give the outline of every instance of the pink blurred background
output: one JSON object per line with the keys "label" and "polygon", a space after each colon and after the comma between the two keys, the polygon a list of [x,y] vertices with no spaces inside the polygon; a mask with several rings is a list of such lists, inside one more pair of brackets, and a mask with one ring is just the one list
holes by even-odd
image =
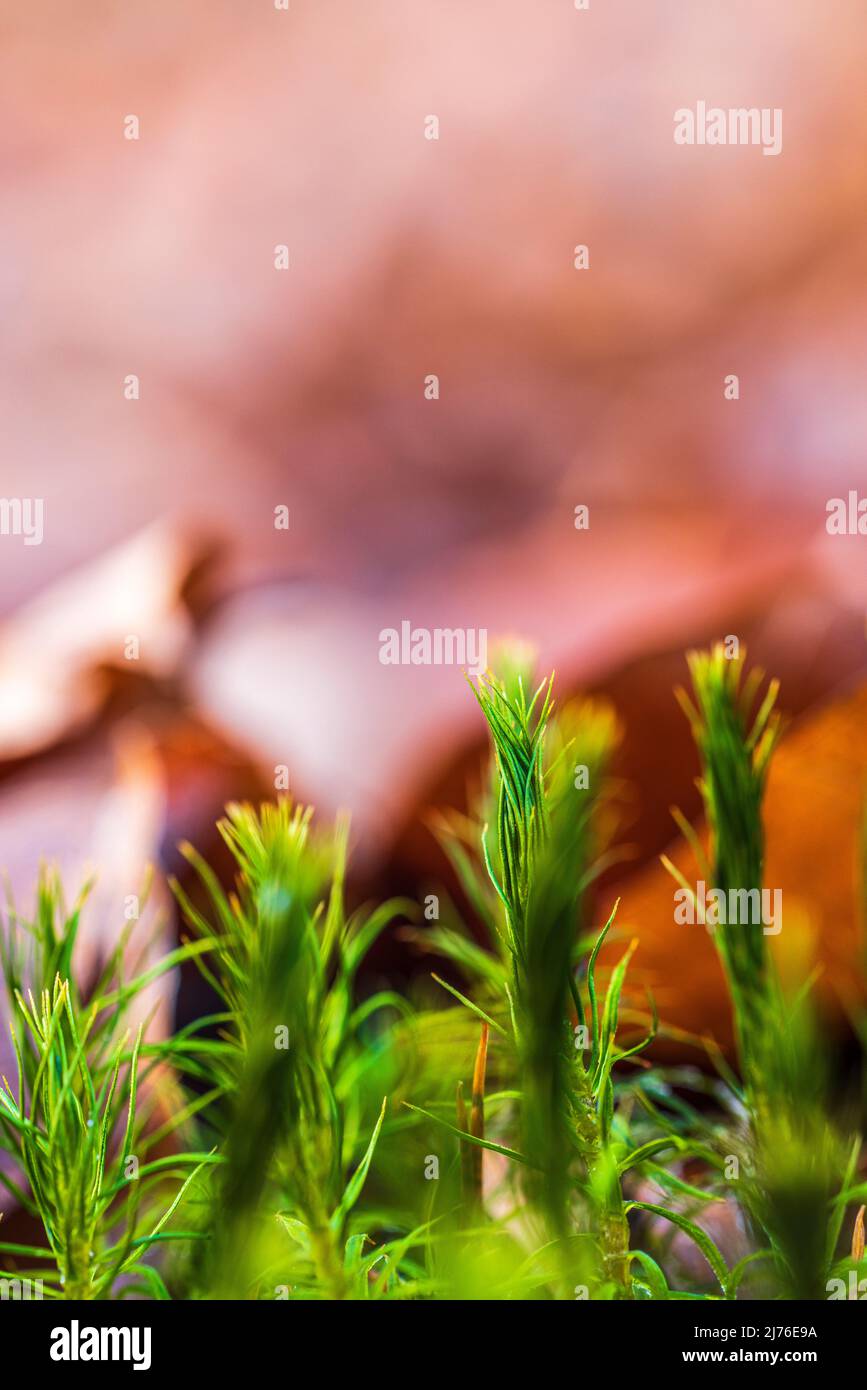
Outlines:
{"label": "pink blurred background", "polygon": [[[626,767],[650,811],[636,832],[639,860],[665,844],[669,798],[696,806],[687,739],[669,722],[671,654],[716,634],[736,632],[783,678],[786,708],[798,715],[864,673],[865,538],[827,536],[826,501],[867,485],[867,101],[867,14],[862,0],[601,3],[577,12],[571,0],[293,0],[285,13],[268,0],[87,0],[87,4],[1,2],[0,96],[3,496],[44,498],[44,543],[0,536],[0,857],[26,898],[41,857],[56,858],[73,880],[98,865],[102,931],[148,860],[171,869],[178,837],[205,843],[223,800],[272,790],[275,765],[326,813],[351,809],[361,870],[390,883],[409,874],[400,840],[419,803],[480,739],[477,710],[455,668],[381,666],[378,633],[390,625],[473,627],[529,638],[567,691],[584,685],[632,696]],[[673,111],[697,103],[782,109],[783,151],[675,145]],[[574,507],[590,506],[590,530],[574,529]],[[289,246],[290,270],[274,269],[274,246]],[[739,375],[740,399],[723,398],[726,374]],[[589,246],[590,269],[573,268],[575,245]],[[140,400],[124,399],[127,375],[140,377]],[[123,138],[127,115],[139,117],[140,139]],[[425,399],[425,377],[439,376],[440,399]],[[123,655],[128,635],[141,639],[137,663]],[[273,527],[278,505],[290,508],[289,530]],[[427,116],[439,117],[440,139],[424,139]]]}

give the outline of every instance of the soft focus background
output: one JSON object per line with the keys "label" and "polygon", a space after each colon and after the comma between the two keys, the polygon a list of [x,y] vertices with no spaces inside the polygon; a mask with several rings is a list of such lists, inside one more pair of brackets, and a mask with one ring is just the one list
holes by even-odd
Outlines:
{"label": "soft focus background", "polygon": [[[826,501],[867,486],[867,101],[867,13],[862,0],[596,1],[583,13],[569,0],[292,0],[286,13],[267,0],[45,0],[0,2],[0,371],[3,496],[44,498],[44,543],[0,536],[0,858],[25,905],[41,858],[57,860],[73,888],[94,867],[100,882],[88,922],[89,950],[115,931],[149,861],[158,865],[156,906],[182,836],[214,852],[213,822],[227,798],[272,794],[279,764],[299,797],[353,812],[357,895],[399,889],[420,897],[443,870],[419,817],[427,805],[463,800],[483,745],[478,712],[458,669],[380,666],[378,631],[392,625],[478,627],[531,640],[564,694],[587,688],[612,696],[627,727],[620,772],[628,787],[630,863],[604,889],[624,892],[623,923],[643,938],[636,964],[674,1022],[728,1036],[721,978],[707,939],[685,951],[655,859],[672,838],[671,802],[696,813],[695,757],[670,687],[684,678],[683,649],[731,632],[782,682],[792,729],[769,792],[769,879],[792,907],[778,950],[820,959],[830,1018],[843,1019],[861,995],[861,826],[867,747],[863,701],[867,538],[827,535]],[[672,112],[697,103],[783,109],[783,152],[674,145]],[[740,400],[723,398],[726,374],[740,376]],[[590,530],[575,531],[574,508],[589,505]],[[576,244],[589,246],[590,269],[573,269]],[[276,245],[289,246],[290,270],[274,270]],[[427,375],[440,377],[440,399],[424,399]],[[139,117],[140,139],[123,138],[127,115]],[[439,117],[440,140],[423,138],[428,115]],[[124,398],[128,375],[140,378],[140,400]],[[290,508],[290,529],[274,529],[278,505]]]}

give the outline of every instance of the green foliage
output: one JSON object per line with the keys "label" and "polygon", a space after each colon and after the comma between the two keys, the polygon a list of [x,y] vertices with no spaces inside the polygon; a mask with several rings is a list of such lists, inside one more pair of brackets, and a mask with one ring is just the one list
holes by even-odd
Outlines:
{"label": "green foliage", "polygon": [[[553,719],[552,676],[526,697],[527,672],[514,662],[505,676],[484,678],[474,690],[491,732],[496,775],[496,839],[492,848],[483,828],[481,838],[486,866],[501,909],[491,911],[493,929],[507,946],[510,969],[502,978],[499,1014],[508,1019],[507,1041],[511,1043],[511,1081],[520,1099],[521,1152],[507,1150],[523,1167],[522,1194],[543,1218],[556,1251],[558,1286],[585,1284],[597,1296],[629,1297],[632,1291],[628,1260],[629,1235],[621,1191],[619,1161],[623,1144],[615,1133],[615,1064],[646,1047],[650,1036],[626,1049],[616,1044],[621,993],[631,947],[613,970],[601,1011],[596,980],[599,953],[614,914],[584,963],[585,981],[578,979],[584,897],[597,862],[596,812],[619,731],[609,708],[586,702]],[[460,954],[440,939],[450,955]]]}
{"label": "green foliage", "polygon": [[[708,651],[688,654],[695,704],[683,690],[676,692],[689,720],[702,763],[701,790],[711,835],[713,861],[708,874],[714,886],[728,896],[730,890],[762,890],[764,874],[764,835],[761,810],[768,768],[780,734],[781,720],[775,709],[779,683],[773,680],[753,713],[764,675],[756,667],[743,682],[744,653],[728,658],[722,643]],[[765,1055],[774,1013],[766,941],[760,921],[717,932],[717,941],[731,992],[746,1083],[760,1085],[766,1062]]]}
{"label": "green foliage", "polygon": [[312,833],[312,811],[285,802],[259,808],[232,804],[219,828],[238,866],[237,891],[226,895],[203,860],[187,845],[184,850],[209,892],[216,922],[211,928],[176,884],[176,891],[200,940],[212,947],[203,970],[224,1005],[222,1036],[203,1053],[216,1092],[227,1095],[225,1159],[212,1209],[202,1291],[215,1296],[243,1297],[260,1287],[267,1297],[263,1259],[281,1257],[273,1238],[274,1215],[291,1238],[280,1284],[314,1288],[335,1299],[348,1293],[344,1248],[352,1211],[358,1201],[384,1119],[384,1098],[371,1115],[361,1085],[373,1064],[358,1043],[379,1012],[395,1012],[395,997],[386,993],[354,1008],[353,979],[368,949],[402,905],[396,902],[346,920],[343,898],[348,826],[341,822],[332,836]]}
{"label": "green foliage", "polygon": [[[67,914],[56,875],[42,873],[32,921],[9,910],[0,938],[0,958],[12,1027],[14,1067],[0,1088],[0,1180],[43,1232],[35,1244],[1,1243],[0,1259],[14,1276],[40,1278],[51,1298],[408,1299],[654,1299],[827,1296],[828,1280],[864,1271],[862,1147],[830,1102],[828,1051],[815,1018],[808,980],[794,997],[782,991],[760,922],[715,932],[737,1030],[739,1076],[709,1043],[699,1066],[664,1067],[655,1057],[656,1008],[630,992],[629,964],[641,941],[621,939],[616,903],[597,920],[593,885],[610,858],[614,821],[609,767],[621,732],[610,707],[590,700],[555,708],[552,678],[533,680],[526,652],[513,649],[473,689],[491,737],[490,772],[469,815],[439,812],[435,828],[485,940],[478,941],[446,898],[441,920],[421,926],[417,904],[399,900],[348,913],[344,902],[349,826],[317,827],[311,811],[291,803],[229,806],[219,828],[235,865],[227,887],[193,848],[184,846],[196,886],[173,885],[191,938],[160,956],[156,932],[137,948],[129,925],[84,993],[76,943],[86,891]],[[762,792],[779,730],[775,689],[719,649],[689,657],[694,697],[681,696],[698,745],[711,848],[679,817],[705,878],[724,891],[763,888]],[[398,992],[359,989],[359,970],[380,934],[394,927],[452,970]],[[199,969],[214,995],[212,1012],[180,1030],[165,1029],[159,991],[187,961]],[[725,1217],[750,1233],[749,1249],[734,1261],[724,1239]],[[681,1254],[698,1252],[703,1273],[685,1274]]]}
{"label": "green foliage", "polygon": [[[776,974],[759,913],[758,919],[715,926],[715,938],[729,984],[749,1118],[742,1200],[776,1261],[779,1284],[792,1298],[822,1298],[834,1252],[827,1247],[829,1205],[844,1181],[844,1144],[829,1114],[822,1042],[811,1007],[808,982],[797,998],[786,998]],[[707,864],[697,838],[678,816],[694,847],[700,868],[725,895],[741,890],[741,901],[758,900],[764,885],[764,836],[761,808],[769,765],[780,734],[780,716],[774,711],[779,684],[772,681],[760,699],[764,674],[755,668],[743,682],[744,655],[728,658],[721,643],[708,652],[688,656],[696,703],[679,691],[680,701],[689,718],[702,764],[701,787],[711,838],[711,863]]]}
{"label": "green foliage", "polygon": [[[152,1106],[172,1085],[157,1069],[162,1049],[144,1043],[145,1019],[132,1032],[126,1020],[154,980],[193,951],[174,951],[154,967],[127,979],[124,967],[130,932],[123,933],[88,1001],[82,1001],[72,965],[84,892],[69,915],[64,912],[58,879],[45,871],[38,886],[36,919],[29,923],[10,908],[0,942],[16,1067],[15,1085],[4,1077],[0,1097],[0,1144],[13,1159],[13,1176],[0,1170],[0,1178],[41,1227],[44,1244],[29,1246],[0,1243],[0,1251],[14,1258],[20,1277],[42,1278],[46,1296],[74,1299],[111,1298],[136,1287],[159,1298],[165,1290],[156,1268],[142,1261],[156,1243],[182,1238],[171,1221],[196,1175],[213,1160],[208,1153],[174,1151],[168,1160],[147,1157],[177,1127],[178,1116],[158,1127],[145,1121],[141,1099],[148,1094]],[[20,1259],[34,1262],[21,1270]]]}

